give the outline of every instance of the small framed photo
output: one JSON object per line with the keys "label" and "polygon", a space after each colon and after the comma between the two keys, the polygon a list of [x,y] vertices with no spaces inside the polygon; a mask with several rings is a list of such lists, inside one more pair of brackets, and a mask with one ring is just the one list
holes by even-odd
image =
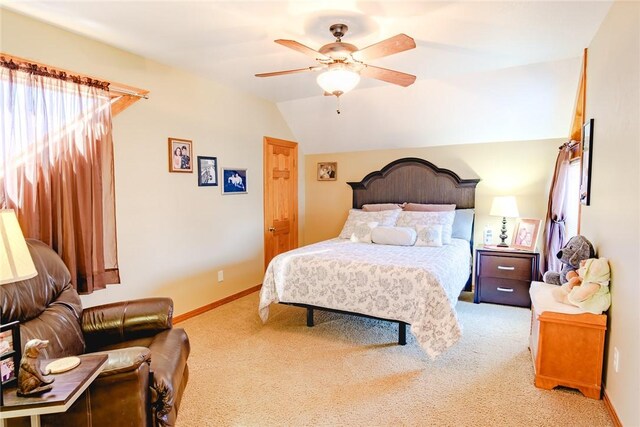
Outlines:
{"label": "small framed photo", "polygon": [[333,181],[337,180],[337,162],[321,162],[317,164],[317,181]]}
{"label": "small framed photo", "polygon": [[191,140],[180,139],[176,138],[168,138],[169,156],[169,172],[186,172],[190,173],[193,172],[192,158],[193,154],[193,144]]}
{"label": "small framed photo", "polygon": [[247,187],[247,169],[233,168],[222,168],[222,193],[226,195],[231,194],[246,194],[248,190]]}
{"label": "small framed photo", "polygon": [[17,367],[19,366],[21,357],[21,347],[19,324],[18,320],[8,324],[0,325],[0,405],[2,405],[2,389],[17,383]]}
{"label": "small framed photo", "polygon": [[197,156],[198,168],[198,186],[218,186],[218,173],[217,158],[213,157]]}
{"label": "small framed photo", "polygon": [[535,219],[519,219],[514,230],[511,247],[518,249],[529,251],[534,251],[535,249],[540,229],[541,220]]}
{"label": "small framed photo", "polygon": [[582,140],[582,149],[583,149],[581,161],[581,169],[582,167],[580,190],[580,203],[589,207],[590,204],[591,171],[592,165],[593,137],[594,119],[590,119],[583,125]]}

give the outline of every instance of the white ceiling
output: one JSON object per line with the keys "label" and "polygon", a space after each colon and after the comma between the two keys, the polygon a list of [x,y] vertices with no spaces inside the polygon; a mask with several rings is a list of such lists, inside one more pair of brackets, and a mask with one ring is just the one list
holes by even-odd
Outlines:
{"label": "white ceiling", "polygon": [[[304,153],[313,153],[499,141],[567,137],[576,90],[582,50],[589,45],[613,1],[509,1],[503,2],[467,1],[431,2],[329,0],[253,1],[113,1],[0,0],[3,6],[165,64],[186,69],[237,89],[276,102]],[[312,73],[263,78],[254,77],[255,73],[301,68],[314,65],[314,59],[274,43],[275,38],[293,39],[315,49],[334,40],[327,28],[334,23],[346,23],[350,28],[343,41],[364,47],[402,32],[414,38],[418,48],[372,61],[371,64],[417,75],[417,82],[406,89],[364,77],[356,89],[342,97],[342,115],[336,115],[336,98],[323,96]]]}
{"label": "white ceiling", "polygon": [[[7,7],[157,61],[203,74],[219,82],[276,102],[321,95],[314,73],[258,79],[255,73],[307,67],[314,64],[313,59],[272,42],[276,38],[294,39],[315,49],[334,40],[327,28],[332,24],[340,22],[349,24],[349,31],[343,40],[361,48],[399,33],[405,33],[416,39],[417,49],[373,61],[372,64],[414,74],[421,80],[577,57],[588,44],[609,8],[610,1],[583,2],[579,1],[550,2],[532,1],[483,2],[479,1],[426,2],[330,0],[261,1],[3,1]],[[388,84],[363,78],[360,89]]]}

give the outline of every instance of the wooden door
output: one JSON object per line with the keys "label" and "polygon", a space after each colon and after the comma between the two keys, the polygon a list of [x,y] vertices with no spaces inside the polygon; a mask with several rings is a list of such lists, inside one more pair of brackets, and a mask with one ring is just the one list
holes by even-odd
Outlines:
{"label": "wooden door", "polygon": [[265,270],[273,257],[283,252],[296,248],[298,244],[298,185],[297,158],[298,154],[297,143],[268,137],[264,137],[264,238]]}

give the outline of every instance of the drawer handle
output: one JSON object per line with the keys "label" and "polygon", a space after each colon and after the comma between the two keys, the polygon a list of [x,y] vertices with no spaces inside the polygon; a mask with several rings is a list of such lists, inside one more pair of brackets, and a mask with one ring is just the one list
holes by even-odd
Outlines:
{"label": "drawer handle", "polygon": [[511,271],[515,270],[515,267],[511,266],[502,266],[500,265],[496,267],[500,270],[506,270]]}
{"label": "drawer handle", "polygon": [[510,293],[514,292],[514,289],[510,288],[507,288],[497,287],[497,291]]}

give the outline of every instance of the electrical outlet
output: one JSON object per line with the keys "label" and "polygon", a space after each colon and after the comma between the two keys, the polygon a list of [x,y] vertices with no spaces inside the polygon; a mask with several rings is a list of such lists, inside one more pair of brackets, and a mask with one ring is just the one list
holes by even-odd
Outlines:
{"label": "electrical outlet", "polygon": [[223,270],[219,270],[221,271],[218,271],[217,278],[218,282],[223,282],[224,280],[224,274]]}
{"label": "electrical outlet", "polygon": [[619,359],[620,361],[619,352],[617,348],[618,347],[614,347],[613,356],[613,366],[616,373],[620,372],[619,371]]}

